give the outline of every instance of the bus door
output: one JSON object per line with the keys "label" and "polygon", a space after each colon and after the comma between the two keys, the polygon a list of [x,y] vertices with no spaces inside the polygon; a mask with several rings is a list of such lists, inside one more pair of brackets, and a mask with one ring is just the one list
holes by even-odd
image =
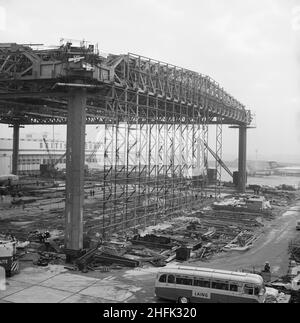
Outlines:
{"label": "bus door", "polygon": [[175,292],[176,286],[176,279],[175,275],[171,274],[169,274],[167,278],[166,284],[167,288],[174,289]]}
{"label": "bus door", "polygon": [[163,287],[162,287],[160,292],[162,297],[166,299],[175,301],[177,300],[176,287],[176,279],[175,275],[171,274],[165,275],[160,278],[163,280]]}
{"label": "bus door", "polygon": [[243,296],[247,299],[252,302],[252,301],[255,302],[255,301],[259,302],[260,287],[250,284],[244,284],[243,289]]}

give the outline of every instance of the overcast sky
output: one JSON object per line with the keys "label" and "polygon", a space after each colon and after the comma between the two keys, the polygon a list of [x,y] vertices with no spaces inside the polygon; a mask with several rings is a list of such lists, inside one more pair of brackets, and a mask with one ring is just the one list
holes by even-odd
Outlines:
{"label": "overcast sky", "polygon": [[[60,38],[83,39],[99,44],[100,50],[117,54],[133,52],[191,69],[209,75],[217,81],[230,93],[256,113],[257,129],[249,131],[248,154],[253,157],[257,150],[259,157],[272,158],[276,156],[296,155],[300,157],[300,1],[292,0],[134,0],[84,0],[47,1],[39,0],[0,0],[0,42],[39,43],[50,45],[58,45]],[[227,129],[224,133],[224,154],[233,156],[237,155],[237,131]],[[2,133],[6,128],[0,127]]]}

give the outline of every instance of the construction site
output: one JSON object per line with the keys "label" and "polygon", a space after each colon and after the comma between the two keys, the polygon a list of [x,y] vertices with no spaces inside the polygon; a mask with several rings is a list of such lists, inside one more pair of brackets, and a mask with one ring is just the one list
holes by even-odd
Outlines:
{"label": "construction site", "polygon": [[[146,275],[156,273],[158,269],[174,264],[207,265],[229,253],[245,254],[258,244],[274,221],[281,221],[283,215],[300,200],[299,189],[286,185],[271,188],[257,185],[247,186],[247,130],[253,126],[253,113],[209,76],[131,53],[124,55],[102,55],[96,45],[66,40],[56,47],[50,48],[34,45],[0,44],[0,123],[13,127],[12,175],[0,178],[1,201],[0,208],[0,250],[4,250],[8,288],[0,293],[0,300],[6,302],[39,301],[25,293],[29,290],[53,288],[45,292],[50,301],[94,302],[155,301],[149,295],[143,299],[133,295],[149,289],[154,283],[152,277],[147,284],[132,289],[130,277],[128,270],[137,273],[144,270]],[[19,144],[20,128],[35,125],[66,125],[67,129],[65,153],[51,157],[49,144],[44,137],[43,144],[48,153],[50,162],[39,164],[39,170],[33,175],[21,175],[19,160]],[[286,262],[286,273],[272,277],[261,275],[267,284],[279,293],[275,302],[284,302],[297,301],[299,289],[293,291],[287,286],[299,273],[290,276],[291,268],[299,268],[299,242],[292,240],[290,247],[290,256]],[[223,143],[222,136],[224,127],[238,130],[238,170],[234,173],[223,161]],[[86,154],[86,130],[89,125],[97,125],[101,140]],[[260,275],[268,257],[261,264],[250,263],[244,268],[230,268],[242,271],[250,271]],[[104,280],[108,277],[119,279],[117,284],[107,287]],[[223,171],[233,180],[225,183],[222,179]],[[70,288],[67,283],[77,279],[79,286]],[[214,138],[215,148],[209,146],[209,136]],[[88,167],[87,162],[94,162],[98,168]],[[119,293],[116,286],[125,286],[123,293]],[[58,170],[57,164],[65,164],[65,170]],[[78,291],[96,287],[85,294]],[[41,283],[53,279],[49,286]],[[33,274],[41,280],[32,281]],[[214,159],[214,167],[209,163],[209,159]],[[103,286],[97,290],[97,284]]]}

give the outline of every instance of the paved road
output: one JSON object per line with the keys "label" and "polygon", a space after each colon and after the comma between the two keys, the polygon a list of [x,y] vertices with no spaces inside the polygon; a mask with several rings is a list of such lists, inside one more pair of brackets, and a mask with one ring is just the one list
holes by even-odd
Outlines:
{"label": "paved road", "polygon": [[288,252],[288,247],[291,240],[300,235],[299,231],[297,232],[295,228],[297,220],[300,220],[300,202],[298,205],[293,207],[275,220],[267,224],[262,235],[254,244],[251,250],[245,253],[231,252],[221,256],[218,256],[209,263],[197,263],[197,265],[201,266],[224,269],[226,270],[247,269],[251,269],[255,267],[260,270],[264,265],[266,261],[269,261],[272,267],[273,274],[281,276],[287,273],[289,258]]}

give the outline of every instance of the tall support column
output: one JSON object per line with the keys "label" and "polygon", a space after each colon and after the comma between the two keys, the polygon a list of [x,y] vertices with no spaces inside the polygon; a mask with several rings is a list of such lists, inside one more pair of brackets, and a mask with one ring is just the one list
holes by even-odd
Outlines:
{"label": "tall support column", "polygon": [[245,193],[246,189],[247,177],[247,171],[246,167],[247,157],[247,127],[245,126],[240,126],[239,129],[239,167],[238,171],[239,171],[238,189],[241,193]]}
{"label": "tall support column", "polygon": [[20,129],[20,125],[18,124],[14,124],[13,127],[13,146],[12,165],[12,174],[17,175],[18,175],[18,168],[19,150],[19,141]]}
{"label": "tall support column", "polygon": [[66,221],[65,244],[67,249],[78,251],[83,248],[83,215],[84,193],[84,177],[85,155],[85,137],[86,115],[86,89],[75,89],[70,91],[68,110],[67,139],[66,190]]}
{"label": "tall support column", "polygon": [[[223,138],[223,131],[222,122],[222,118],[217,118],[216,133],[216,154],[221,160],[222,158]],[[216,160],[216,164],[217,176],[215,190],[215,194],[216,200],[221,194],[222,172],[222,167],[218,160]]]}

